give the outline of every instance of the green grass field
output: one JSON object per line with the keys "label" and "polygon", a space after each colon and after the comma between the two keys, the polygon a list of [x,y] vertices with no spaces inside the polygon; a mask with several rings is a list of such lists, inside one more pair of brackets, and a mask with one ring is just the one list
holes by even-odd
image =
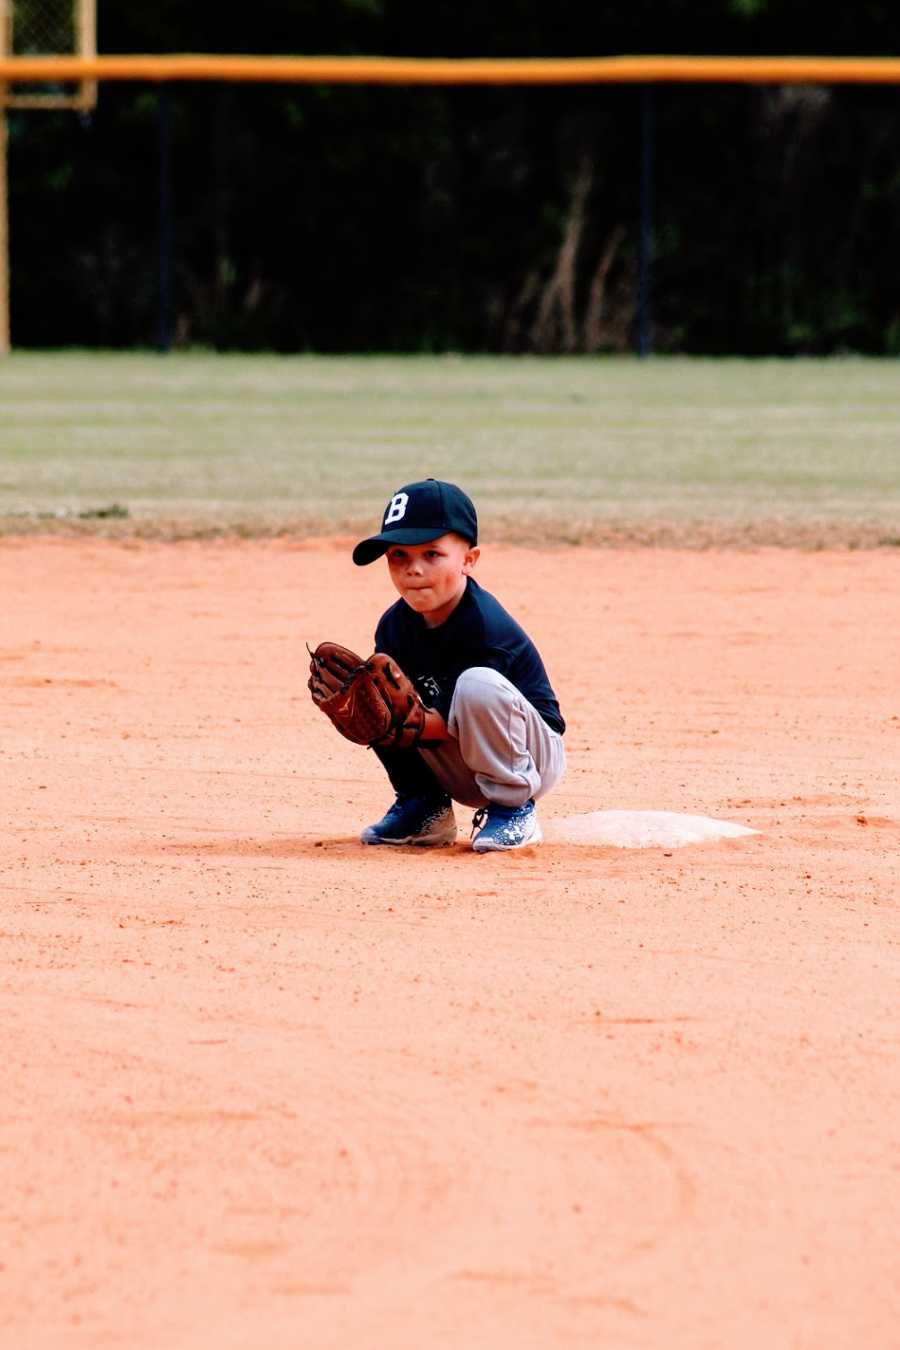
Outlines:
{"label": "green grass field", "polygon": [[347,358],[18,352],[0,364],[0,532],[84,531],[174,537],[229,533],[340,534],[373,527],[383,500],[401,483],[430,475],[458,481],[477,499],[487,537],[567,542],[791,543],[900,544],[900,362],[849,358],[818,361],[656,359]]}

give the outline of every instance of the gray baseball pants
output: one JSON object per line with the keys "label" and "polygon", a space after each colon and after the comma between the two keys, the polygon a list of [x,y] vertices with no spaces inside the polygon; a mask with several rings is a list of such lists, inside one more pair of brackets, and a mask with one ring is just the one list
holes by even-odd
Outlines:
{"label": "gray baseball pants", "polygon": [[449,796],[464,805],[479,807],[493,802],[516,807],[549,791],[565,772],[565,754],[562,737],[548,726],[536,709],[506,677],[487,667],[472,667],[463,672],[457,682],[449,712],[448,729],[453,739],[419,752]]}

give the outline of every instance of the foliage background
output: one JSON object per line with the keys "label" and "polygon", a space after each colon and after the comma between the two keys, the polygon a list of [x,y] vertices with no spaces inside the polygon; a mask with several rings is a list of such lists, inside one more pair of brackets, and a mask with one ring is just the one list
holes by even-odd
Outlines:
{"label": "foliage background", "polygon": [[[175,187],[177,342],[240,350],[570,352],[627,350],[635,338],[641,91],[633,87],[492,90],[202,85],[172,88]],[[900,352],[900,275],[895,262],[900,223],[900,97],[891,87],[662,86],[657,92],[655,343],[657,350],[709,354]],[[643,0],[586,6],[571,0],[429,0],[259,0],[251,9],[169,0],[131,5],[98,0],[99,49],[105,53],[178,51],[473,56],[601,55],[626,53],[892,55],[897,49],[896,13],[890,3],[814,4],[807,0]],[[158,294],[158,90],[110,84],[92,115],[10,113],[14,341],[21,346],[151,346],[156,339]]]}

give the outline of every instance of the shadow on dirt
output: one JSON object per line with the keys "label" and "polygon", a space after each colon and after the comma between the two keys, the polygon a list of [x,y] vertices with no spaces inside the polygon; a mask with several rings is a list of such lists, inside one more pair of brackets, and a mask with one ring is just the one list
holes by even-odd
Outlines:
{"label": "shadow on dirt", "polygon": [[208,857],[249,857],[291,859],[306,859],[336,854],[359,856],[362,846],[357,837],[349,836],[319,837],[308,835],[304,836],[278,836],[267,838],[233,838],[172,843],[162,845],[159,852],[181,856]]}

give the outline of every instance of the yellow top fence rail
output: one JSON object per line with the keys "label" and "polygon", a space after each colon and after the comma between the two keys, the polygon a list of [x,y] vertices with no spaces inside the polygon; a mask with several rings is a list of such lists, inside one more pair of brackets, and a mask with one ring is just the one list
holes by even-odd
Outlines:
{"label": "yellow top fence rail", "polygon": [[86,81],[157,82],[202,81],[286,83],[358,83],[396,85],[563,85],[603,83],[683,83],[900,84],[900,57],[754,57],[622,56],[591,58],[504,59],[381,58],[377,57],[180,55],[111,55],[94,57],[0,57],[0,83]]}

